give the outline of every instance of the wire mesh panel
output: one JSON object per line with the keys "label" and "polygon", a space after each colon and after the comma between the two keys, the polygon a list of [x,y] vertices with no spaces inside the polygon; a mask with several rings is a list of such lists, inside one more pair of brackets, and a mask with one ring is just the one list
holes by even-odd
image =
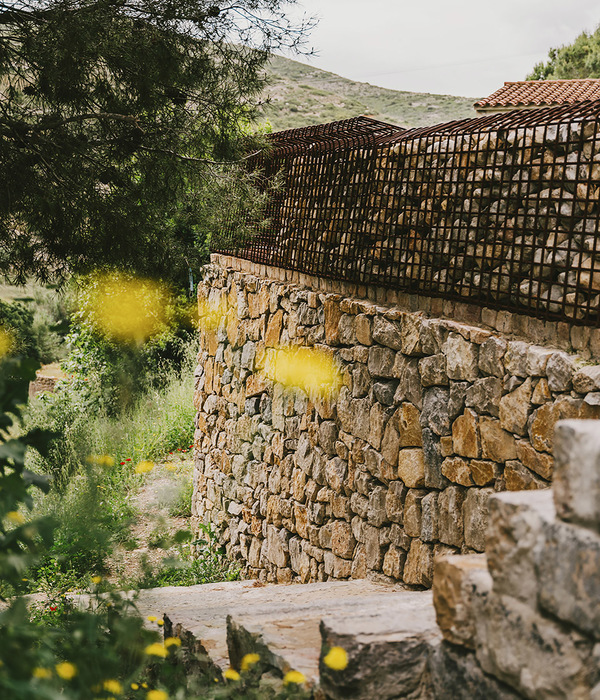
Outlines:
{"label": "wire mesh panel", "polygon": [[573,106],[513,112],[407,131],[365,118],[273,134],[271,153],[255,157],[253,165],[263,168],[267,179],[280,172],[284,182],[268,203],[269,229],[236,255],[260,262],[316,275],[462,301],[570,322],[600,326],[600,100]]}

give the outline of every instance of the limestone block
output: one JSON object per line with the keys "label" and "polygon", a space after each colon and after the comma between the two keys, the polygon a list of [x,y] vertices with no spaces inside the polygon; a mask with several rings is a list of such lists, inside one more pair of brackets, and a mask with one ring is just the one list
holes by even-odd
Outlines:
{"label": "limestone block", "polygon": [[404,567],[403,577],[405,582],[409,584],[430,587],[433,579],[433,546],[422,542],[418,539],[413,539],[408,554]]}
{"label": "limestone block", "polygon": [[474,482],[473,481],[469,462],[461,457],[455,456],[453,457],[447,457],[442,464],[442,474],[450,481],[465,486],[472,486]]}
{"label": "limestone block", "polygon": [[526,370],[528,375],[534,377],[544,377],[546,374],[546,368],[548,360],[554,353],[554,351],[546,348],[534,345],[530,345],[527,351],[526,362]]}
{"label": "limestone block", "polygon": [[416,488],[424,485],[425,470],[423,449],[415,448],[406,448],[399,451],[397,460],[398,466],[398,477],[410,488]]}
{"label": "limestone block", "polygon": [[502,380],[496,377],[485,377],[475,381],[472,385],[466,388],[465,403],[466,406],[473,409],[478,413],[485,413],[497,417],[499,416],[499,410],[500,402],[503,392]]}
{"label": "limestone block", "polygon": [[484,417],[480,417],[479,423],[482,451],[482,456],[487,459],[497,462],[504,462],[516,458],[516,445],[515,438],[501,427],[500,421],[490,418]]}
{"label": "limestone block", "polygon": [[343,313],[340,318],[338,324],[339,342],[343,345],[355,345],[357,342],[354,326],[355,320],[355,316]]}
{"label": "limestone block", "polygon": [[570,420],[558,422],[555,435],[555,467],[553,484],[554,498],[558,515],[564,520],[584,526],[600,532],[600,429],[596,421]]}
{"label": "limestone block", "polygon": [[519,440],[517,443],[517,457],[522,464],[530,470],[534,472],[538,475],[548,480],[552,478],[554,461],[552,457],[545,453],[539,452],[526,440]]}
{"label": "limestone block", "polygon": [[580,635],[565,633],[559,625],[535,612],[530,606],[508,595],[496,595],[492,593],[482,602],[481,611],[476,620],[477,658],[483,670],[506,683],[531,700],[548,700],[558,698],[588,698],[590,689],[590,668],[588,661],[592,646],[584,642]]}
{"label": "limestone block", "polygon": [[447,556],[437,557],[434,562],[433,597],[437,621],[443,636],[449,642],[472,649],[476,648],[476,638],[475,617],[478,611],[479,600],[487,596],[492,588],[492,581],[484,554],[462,556]]}
{"label": "limestone block", "polygon": [[380,532],[378,528],[365,524],[363,527],[363,531],[367,569],[380,571],[383,559],[383,548],[380,541]]}
{"label": "limestone block", "polygon": [[423,406],[420,418],[421,424],[423,428],[428,428],[440,436],[450,434],[449,399],[449,390],[438,387],[433,387],[423,391]]}
{"label": "limestone block", "polygon": [[405,314],[402,320],[401,329],[401,349],[403,354],[409,356],[418,356],[423,354],[422,347],[421,332],[421,328],[423,321],[422,317],[415,314]]}
{"label": "limestone block", "polygon": [[401,352],[397,352],[395,357],[394,366],[392,370],[392,376],[399,380],[394,399],[394,403],[399,403],[402,401],[409,401],[420,409],[422,407],[423,389],[418,368],[418,361],[415,359],[407,359]]}
{"label": "limestone block", "polygon": [[[339,301],[332,299],[326,299],[323,304],[324,314],[325,340],[327,345],[337,346],[340,342],[339,329],[339,323],[342,315],[339,303]],[[269,346],[271,343],[267,343]]]}
{"label": "limestone block", "polygon": [[484,673],[479,665],[473,652],[450,643],[444,642],[432,652],[429,666],[435,700],[521,700],[522,696],[516,693],[503,683]]}
{"label": "limestone block", "polygon": [[333,552],[325,551],[324,554],[324,572],[330,577],[334,579],[342,579],[349,578],[351,574],[352,562],[349,560],[338,557]]}
{"label": "limestone block", "polygon": [[365,496],[356,492],[353,492],[350,497],[350,506],[351,510],[362,518],[366,520],[369,503],[369,499]]}
{"label": "limestone block", "polygon": [[421,500],[421,530],[420,537],[423,542],[435,542],[438,538],[438,492],[430,492]]}
{"label": "limestone block", "polygon": [[441,542],[452,546],[459,547],[464,543],[463,529],[463,515],[464,489],[458,486],[450,486],[440,492],[438,499],[438,535]]}
{"label": "limestone block", "polygon": [[356,548],[352,562],[351,571],[351,579],[361,579],[367,577],[367,571],[366,549],[364,544],[359,543]]}
{"label": "limestone block", "polygon": [[555,520],[546,527],[542,544],[536,552],[539,579],[542,583],[539,589],[539,605],[554,616],[571,624],[600,640],[600,537],[597,533],[576,525]]}
{"label": "limestone block", "polygon": [[490,495],[494,493],[493,489],[473,489],[468,490],[463,506],[464,528],[464,538],[466,546],[479,552],[485,551],[485,541],[488,523],[488,500]]}
{"label": "limestone block", "polygon": [[478,356],[479,350],[478,346],[466,340],[458,333],[450,333],[444,345],[443,351],[447,359],[447,371],[449,379],[473,381],[478,377]]}
{"label": "limestone block", "polygon": [[[453,450],[458,455],[465,457],[476,458],[480,456],[480,445],[477,414],[472,409],[466,409],[463,415],[456,418],[452,425]],[[456,481],[454,478],[450,480]]]}
{"label": "limestone block", "polygon": [[505,488],[509,491],[516,491],[531,490],[547,488],[550,485],[535,475],[520,462],[515,460],[505,462],[504,475]]}
{"label": "limestone block", "polygon": [[264,555],[271,563],[280,568],[287,567],[289,560],[289,549],[288,547],[289,533],[283,529],[279,529],[272,525],[267,525],[267,535],[264,541]]}
{"label": "limestone block", "polygon": [[463,382],[453,381],[450,383],[448,403],[448,413],[450,424],[454,421],[456,417],[462,413],[466,404],[466,397],[467,391],[471,385],[469,382]]}
{"label": "limestone block", "polygon": [[340,493],[343,489],[348,467],[347,463],[338,457],[335,457],[326,462],[325,475],[327,483],[335,492]]}
{"label": "limestone block", "polygon": [[352,396],[354,397],[361,398],[367,395],[371,387],[371,377],[365,365],[357,362],[352,369]]}
{"label": "limestone block", "polygon": [[478,486],[486,486],[494,483],[501,475],[501,466],[495,462],[487,460],[471,460],[470,465],[471,475],[474,483]]}
{"label": "limestone block", "polygon": [[535,565],[536,552],[543,543],[543,532],[555,518],[555,511],[551,492],[547,490],[530,492],[509,492],[491,496],[488,501],[489,515],[486,542],[486,553],[488,561],[488,567],[494,581],[494,589],[500,594],[507,594],[519,599],[535,607],[538,593],[538,582]]}
{"label": "limestone block", "polygon": [[381,403],[375,402],[370,410],[370,429],[368,438],[368,442],[378,451],[381,447],[381,443],[384,436],[384,432],[389,419],[392,413],[392,410],[384,407]]}
{"label": "limestone block", "polygon": [[402,523],[403,521],[404,503],[407,491],[407,488],[403,482],[399,481],[391,481],[386,493],[385,504],[385,509],[387,520],[397,523]]}
{"label": "limestone block", "polygon": [[321,446],[328,455],[333,455],[336,453],[335,446],[338,435],[338,429],[335,421],[322,421],[319,426],[318,431],[318,441]]}
{"label": "limestone block", "polygon": [[400,444],[400,437],[398,432],[392,421],[388,421],[386,426],[381,444],[381,454],[386,461],[391,464],[396,464],[398,460],[398,455]]}
{"label": "limestone block", "polygon": [[368,371],[372,377],[386,377],[391,378],[395,376],[394,371],[394,365],[396,357],[396,353],[392,349],[378,346],[373,346],[369,348],[368,367]]}
{"label": "limestone block", "polygon": [[420,420],[420,411],[416,406],[409,402],[403,402],[393,415],[396,421],[399,433],[399,441],[400,447],[423,447],[422,430]]}
{"label": "limestone block", "polygon": [[533,391],[531,402],[535,405],[540,405],[549,401],[551,401],[552,397],[548,384],[547,378],[541,377],[537,382]]}
{"label": "limestone block", "polygon": [[372,333],[373,338],[377,343],[395,350],[400,350],[402,346],[401,324],[391,321],[379,315],[374,317]]}
{"label": "limestone block", "polygon": [[576,392],[584,394],[585,393],[597,391],[600,389],[600,365],[594,365],[592,366],[585,366],[576,371],[573,377],[573,388]]}
{"label": "limestone block", "polygon": [[368,440],[370,429],[370,416],[371,402],[368,397],[363,399],[353,399],[351,403],[351,409],[352,421],[348,432],[352,435],[363,440]]}
{"label": "limestone block", "polygon": [[411,537],[419,537],[421,533],[422,517],[422,500],[427,495],[426,491],[419,489],[409,489],[406,494],[404,505],[404,515],[403,522],[405,532]]}
{"label": "limestone block", "polygon": [[389,535],[390,542],[395,545],[407,551],[410,549],[411,544],[412,540],[406,533],[403,528],[398,523],[393,523],[390,528]]}
{"label": "limestone block", "polygon": [[554,352],[548,360],[546,366],[546,373],[550,390],[555,392],[568,391],[571,389],[574,370],[574,362],[575,358],[564,352]]}
{"label": "limestone block", "polygon": [[420,359],[418,363],[421,382],[424,387],[435,386],[441,386],[448,385],[449,382],[446,365],[446,356],[442,353],[429,356]]}
{"label": "limestone block", "polygon": [[356,545],[356,541],[353,535],[351,524],[345,521],[337,520],[333,524],[331,530],[331,549],[334,554],[345,559],[351,559]]}
{"label": "limestone block", "polygon": [[390,406],[394,404],[394,396],[398,386],[398,382],[395,380],[390,380],[388,381],[378,381],[373,384],[373,388],[374,398],[382,404],[386,406]]}
{"label": "limestone block", "polygon": [[370,317],[365,314],[357,314],[355,321],[355,331],[357,340],[361,345],[370,346],[373,340],[372,333],[372,322]]}
{"label": "limestone block", "polygon": [[422,429],[423,446],[424,468],[424,485],[429,488],[443,489],[449,482],[443,475],[441,471],[441,467],[443,460],[440,445],[440,438],[431,430],[427,428]]}
{"label": "limestone block", "polygon": [[507,341],[496,336],[492,336],[481,344],[479,352],[479,367],[484,374],[502,377],[504,373],[503,359],[507,346]]}
{"label": "limestone block", "polygon": [[508,373],[520,377],[527,377],[527,355],[530,345],[522,341],[511,341],[508,344],[504,358],[504,365]]}
{"label": "limestone block", "polygon": [[531,408],[531,398],[532,392],[531,379],[528,377],[520,386],[500,400],[499,413],[501,427],[509,432],[525,436],[529,414]]}
{"label": "limestone block", "polygon": [[404,550],[393,545],[391,545],[385,555],[383,561],[382,570],[385,575],[395,579],[401,580],[402,578],[403,570],[407,555]]}
{"label": "limestone block", "polygon": [[377,527],[381,527],[387,521],[386,508],[386,496],[388,492],[387,488],[380,486],[376,486],[371,492],[369,496],[368,502],[367,519],[368,523]]}

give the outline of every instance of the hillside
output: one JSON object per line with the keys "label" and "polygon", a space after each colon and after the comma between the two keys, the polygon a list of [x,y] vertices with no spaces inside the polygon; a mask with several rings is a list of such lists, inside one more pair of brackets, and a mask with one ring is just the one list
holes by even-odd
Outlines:
{"label": "hillside", "polygon": [[396,91],[346,79],[335,74],[279,56],[273,56],[269,68],[270,82],[264,95],[270,102],[264,106],[261,117],[268,120],[275,131],[338,120],[360,115],[366,115],[391,123],[407,127],[425,126],[447,121],[476,116],[472,106],[475,99],[455,96]]}

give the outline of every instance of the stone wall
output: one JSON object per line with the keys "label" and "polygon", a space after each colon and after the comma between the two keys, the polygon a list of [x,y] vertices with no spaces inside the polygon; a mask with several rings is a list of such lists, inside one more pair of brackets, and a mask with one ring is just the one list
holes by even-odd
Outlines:
{"label": "stone wall", "polygon": [[[600,418],[600,366],[585,364],[579,356],[508,337],[484,328],[349,297],[210,265],[199,288],[199,299],[227,303],[229,312],[216,330],[202,330],[195,396],[197,413],[194,517],[216,526],[230,556],[239,560],[245,575],[271,581],[316,581],[370,576],[430,587],[435,554],[483,552],[488,497],[496,491],[548,488],[553,472],[553,429],[559,418]],[[333,354],[343,368],[344,385],[335,398],[312,400],[302,392],[267,381],[255,368],[256,356],[263,348],[289,344],[310,345]]]}
{"label": "stone wall", "polygon": [[446,641],[431,655],[430,668],[435,700],[469,700],[474,697],[508,700],[525,697],[537,700],[553,698],[596,700],[600,697],[600,431],[598,423],[565,420],[557,426],[555,437],[556,472],[552,489],[534,493],[499,494],[491,498],[486,554],[440,559],[436,561],[433,591],[438,622]]}

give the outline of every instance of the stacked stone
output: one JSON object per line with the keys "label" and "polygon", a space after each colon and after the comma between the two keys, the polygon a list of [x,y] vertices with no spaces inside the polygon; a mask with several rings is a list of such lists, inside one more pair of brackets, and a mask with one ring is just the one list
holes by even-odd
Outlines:
{"label": "stacked stone", "polygon": [[[246,575],[277,582],[376,577],[430,587],[435,554],[483,552],[488,496],[496,491],[547,488],[553,472],[553,427],[558,419],[600,417],[600,367],[581,364],[576,357],[516,340],[508,340],[483,329],[335,295],[209,266],[199,292],[202,300],[227,303],[230,312],[217,329],[202,331],[195,397],[197,413],[194,517],[217,525],[230,556],[239,559]],[[313,346],[336,357],[343,369],[344,385],[337,396],[322,400],[266,380],[256,368],[256,359],[265,348],[290,344]]]}
{"label": "stacked stone", "polygon": [[439,559],[436,563],[433,593],[438,623],[446,640],[431,658],[431,669],[436,698],[570,698],[594,700],[600,696],[600,423],[567,419],[558,423],[555,435],[556,472],[552,491],[495,495],[491,499],[486,554]]}
{"label": "stacked stone", "polygon": [[277,223],[272,262],[313,274],[327,274],[372,285],[381,284],[485,304],[500,304],[505,308],[554,313],[577,319],[596,318],[600,307],[600,245],[597,234],[598,202],[600,198],[600,155],[597,148],[599,138],[597,120],[525,127],[503,123],[495,127],[488,116],[463,128],[443,125],[427,131],[404,132],[392,144],[333,153],[303,154],[282,162],[287,185],[273,218]]}

